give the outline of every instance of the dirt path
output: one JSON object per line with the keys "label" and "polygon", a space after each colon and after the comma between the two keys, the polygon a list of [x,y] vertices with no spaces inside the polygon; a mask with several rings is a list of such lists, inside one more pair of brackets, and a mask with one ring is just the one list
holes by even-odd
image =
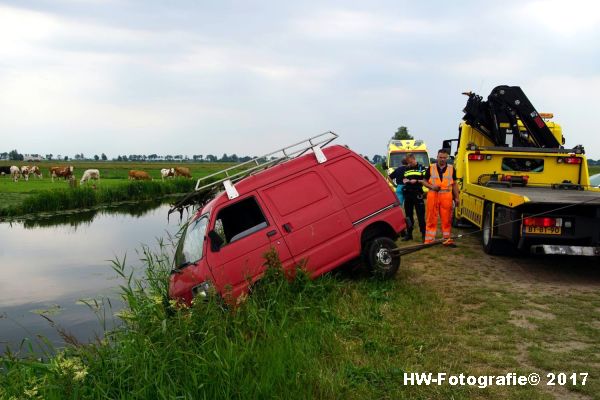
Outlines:
{"label": "dirt path", "polygon": [[456,313],[454,317],[457,345],[462,346],[477,367],[496,373],[511,372],[516,364],[523,372],[537,372],[543,377],[550,373],[590,373],[585,386],[568,384],[551,386],[541,385],[537,387],[541,395],[546,394],[558,399],[567,398],[600,398],[600,263],[599,259],[547,256],[543,257],[523,255],[506,257],[490,256],[482,251],[479,235],[472,235],[458,241],[458,248],[450,249],[439,246],[401,258],[410,282],[434,288]]}

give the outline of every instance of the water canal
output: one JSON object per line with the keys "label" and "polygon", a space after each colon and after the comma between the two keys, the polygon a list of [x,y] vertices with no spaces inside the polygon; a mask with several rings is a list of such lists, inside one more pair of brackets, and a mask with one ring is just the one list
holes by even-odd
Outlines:
{"label": "water canal", "polygon": [[[113,314],[122,308],[118,288],[122,282],[111,267],[111,260],[122,259],[127,254],[127,265],[140,269],[142,264],[138,253],[144,244],[158,251],[158,240],[175,234],[179,227],[179,216],[167,220],[168,205],[142,203],[101,210],[9,223],[0,223],[0,354],[8,348],[25,352],[30,346],[36,353],[43,352],[45,338],[55,346],[62,346],[64,342],[58,330],[62,330],[81,342],[88,342],[102,336],[104,329],[111,329],[119,322]],[[105,305],[99,316],[89,304]]]}

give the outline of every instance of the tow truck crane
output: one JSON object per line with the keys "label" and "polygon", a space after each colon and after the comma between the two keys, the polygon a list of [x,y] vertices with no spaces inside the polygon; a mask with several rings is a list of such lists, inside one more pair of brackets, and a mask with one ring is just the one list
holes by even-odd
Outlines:
{"label": "tow truck crane", "polygon": [[460,192],[460,204],[455,209],[454,217],[456,222],[467,221],[481,228],[483,249],[489,254],[503,254],[516,248],[538,254],[554,254],[600,256],[600,191],[590,186],[587,162],[583,146],[565,149],[561,126],[552,120],[553,114],[538,113],[520,87],[503,85],[494,88],[486,100],[472,92],[463,93],[468,96],[457,139],[444,140],[443,148],[451,148],[453,142],[458,142],[454,160]]}

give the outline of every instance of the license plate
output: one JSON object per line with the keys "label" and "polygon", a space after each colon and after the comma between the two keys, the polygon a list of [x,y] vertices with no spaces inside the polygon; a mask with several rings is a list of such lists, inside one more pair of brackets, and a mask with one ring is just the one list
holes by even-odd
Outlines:
{"label": "license plate", "polygon": [[535,234],[556,235],[560,235],[561,233],[561,227],[547,227],[529,226],[525,226],[524,229],[524,233],[529,234]]}

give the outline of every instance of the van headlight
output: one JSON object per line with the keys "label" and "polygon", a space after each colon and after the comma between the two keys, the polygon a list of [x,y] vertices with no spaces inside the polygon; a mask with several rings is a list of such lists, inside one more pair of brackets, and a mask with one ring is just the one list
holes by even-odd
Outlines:
{"label": "van headlight", "polygon": [[194,299],[198,297],[203,299],[209,297],[209,296],[214,294],[215,292],[214,286],[208,281],[206,281],[192,288],[192,296]]}

